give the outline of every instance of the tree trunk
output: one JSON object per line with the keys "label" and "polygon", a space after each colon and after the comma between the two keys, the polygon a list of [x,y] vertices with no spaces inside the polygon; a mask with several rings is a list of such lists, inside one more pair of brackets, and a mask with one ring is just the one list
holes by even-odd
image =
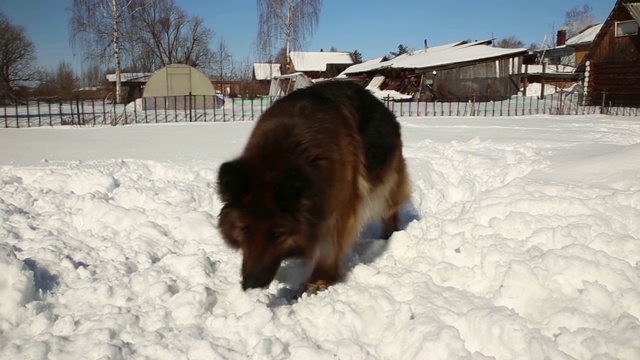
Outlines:
{"label": "tree trunk", "polygon": [[285,55],[286,59],[286,66],[285,73],[287,73],[291,72],[290,55],[291,32],[291,1],[289,1],[291,0],[287,1],[287,18],[285,27],[286,29],[286,51]]}
{"label": "tree trunk", "polygon": [[115,65],[116,86],[115,103],[121,103],[121,72],[120,49],[119,37],[118,24],[118,17],[117,0],[112,0],[113,24],[113,37]]}

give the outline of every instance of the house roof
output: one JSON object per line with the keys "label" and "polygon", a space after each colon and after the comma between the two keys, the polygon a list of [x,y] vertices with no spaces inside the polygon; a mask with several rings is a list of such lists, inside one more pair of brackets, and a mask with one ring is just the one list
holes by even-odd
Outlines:
{"label": "house roof", "polygon": [[632,0],[616,0],[613,8],[592,41],[586,56],[583,57],[578,67],[579,69],[583,70],[588,60],[590,61],[592,54],[592,49],[605,37],[607,32],[606,30],[615,23],[615,17],[619,15],[625,8],[640,26],[640,19],[636,16],[640,16],[640,2]]}
{"label": "house roof", "polygon": [[507,56],[514,56],[528,53],[528,50],[523,48],[514,49],[498,48],[490,46],[492,40],[482,40],[484,41],[466,42],[458,42],[419,50],[403,54],[393,59],[387,61],[383,61],[365,68],[367,70],[353,71],[352,68],[346,70],[351,72],[349,73],[372,71],[388,68],[407,69],[416,69],[438,67],[468,62],[495,58]]}
{"label": "house roof", "polygon": [[630,3],[625,3],[624,5],[627,9],[636,22],[640,25],[640,2],[628,2]]}
{"label": "house roof", "polygon": [[584,29],[577,34],[566,41],[566,45],[569,46],[571,45],[586,44],[593,42],[593,41],[600,30],[603,24],[596,24],[598,25],[593,25]]}
{"label": "house roof", "polygon": [[256,80],[271,80],[275,76],[281,76],[281,65],[273,63],[254,63],[253,66],[254,75]]}
{"label": "house roof", "polygon": [[292,51],[290,54],[291,61],[296,72],[297,71],[326,71],[328,64],[353,64],[353,59],[350,53],[346,52],[300,52]]}
{"label": "house roof", "polygon": [[[144,82],[146,83],[153,74],[151,73],[127,73],[125,72],[120,74],[121,76],[121,82]],[[116,82],[116,75],[114,74],[107,74],[106,77],[109,82]]]}
{"label": "house roof", "polygon": [[383,61],[387,61],[385,57],[380,57],[378,58],[369,60],[362,63],[352,65],[341,73],[338,77],[344,77],[348,74],[357,73],[361,73],[369,71],[371,69],[377,68],[378,64]]}

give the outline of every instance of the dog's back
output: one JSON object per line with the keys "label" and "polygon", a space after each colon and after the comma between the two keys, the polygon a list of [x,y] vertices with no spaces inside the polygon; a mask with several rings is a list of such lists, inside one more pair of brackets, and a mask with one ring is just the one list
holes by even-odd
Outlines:
{"label": "dog's back", "polygon": [[[339,277],[343,257],[362,226],[369,220],[382,219],[385,237],[398,229],[398,207],[408,199],[409,189],[400,136],[400,127],[394,115],[377,99],[359,85],[347,82],[328,81],[295,92],[277,101],[265,112],[257,123],[241,157],[235,161],[243,164],[246,191],[235,190],[230,182],[240,179],[240,172],[225,164],[220,170],[220,193],[225,203],[220,219],[220,228],[227,242],[243,249],[243,283],[248,287],[263,286],[272,280],[264,278],[265,266],[272,272],[275,264],[292,254],[305,257],[313,263],[313,270],[309,280],[310,284],[325,285],[335,282]],[[277,241],[275,247],[264,245],[272,230],[256,231],[252,235],[228,231],[233,221],[255,229],[286,228],[283,241]],[[234,220],[229,216],[228,212],[234,213]]]}

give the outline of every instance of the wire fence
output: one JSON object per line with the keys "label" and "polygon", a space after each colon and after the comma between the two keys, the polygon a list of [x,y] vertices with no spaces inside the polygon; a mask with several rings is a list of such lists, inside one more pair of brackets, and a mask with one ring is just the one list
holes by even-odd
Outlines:
{"label": "wire fence", "polygon": [[[53,126],[93,126],[142,124],[155,123],[210,122],[255,121],[277,99],[269,97],[259,97],[251,100],[240,98],[222,100],[216,96],[185,96],[183,97],[166,97],[138,99],[128,105],[111,103],[105,100],[77,100],[62,102],[38,101],[28,101],[6,105],[0,105],[0,127],[13,128]],[[395,102],[388,99],[382,100],[396,116],[403,117],[480,116],[485,117],[543,115],[577,115],[606,114],[614,116],[639,116],[640,108],[602,105],[598,106],[588,106],[583,104],[581,95],[574,93],[555,93],[544,98],[515,96],[508,99],[484,102],[466,101],[449,101]]]}

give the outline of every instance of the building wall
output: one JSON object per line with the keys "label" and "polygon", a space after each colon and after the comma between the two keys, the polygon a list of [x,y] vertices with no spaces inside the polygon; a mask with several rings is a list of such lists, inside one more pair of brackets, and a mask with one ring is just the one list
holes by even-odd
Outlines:
{"label": "building wall", "polygon": [[618,5],[612,21],[608,21],[603,27],[604,34],[599,34],[589,53],[585,76],[587,80],[587,103],[594,105],[601,105],[604,99],[605,105],[620,106],[640,106],[640,35],[615,37],[615,21],[634,20],[623,6]]}
{"label": "building wall", "polygon": [[435,92],[438,99],[445,101],[466,101],[474,99],[478,101],[501,100],[510,97],[518,92],[518,87],[511,79],[509,75],[517,73],[519,67],[522,62],[522,58],[507,58],[505,59],[495,60],[447,69],[438,70],[434,82]]}

